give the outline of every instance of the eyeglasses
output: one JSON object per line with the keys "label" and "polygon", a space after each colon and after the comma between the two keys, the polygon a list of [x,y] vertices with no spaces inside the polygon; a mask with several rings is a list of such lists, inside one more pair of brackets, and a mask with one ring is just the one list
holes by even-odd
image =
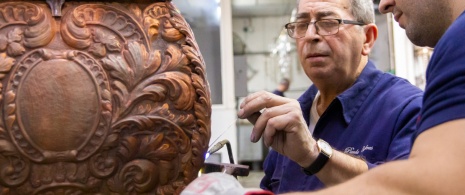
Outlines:
{"label": "eyeglasses", "polygon": [[284,26],[287,30],[289,36],[296,39],[304,37],[310,24],[314,24],[316,29],[316,33],[321,36],[325,36],[337,34],[339,31],[339,25],[344,24],[365,25],[366,24],[356,21],[349,20],[335,19],[323,19],[313,22],[294,22],[288,23]]}

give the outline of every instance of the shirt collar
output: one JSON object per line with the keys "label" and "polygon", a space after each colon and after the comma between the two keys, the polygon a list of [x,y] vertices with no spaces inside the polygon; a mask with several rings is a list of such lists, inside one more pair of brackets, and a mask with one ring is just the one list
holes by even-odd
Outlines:
{"label": "shirt collar", "polygon": [[[349,124],[353,118],[376,84],[381,77],[382,73],[380,70],[376,69],[375,65],[369,60],[367,64],[359,76],[351,87],[342,93],[338,95],[334,101],[338,101],[341,103],[345,122]],[[313,100],[317,94],[318,90],[313,84],[298,100],[300,103],[303,113],[304,118],[309,125],[309,118],[310,110]]]}
{"label": "shirt collar", "polygon": [[340,102],[342,106],[343,114],[345,120],[348,125],[361,106],[365,101],[372,90],[381,77],[382,73],[380,70],[376,69],[375,65],[369,60],[367,64],[353,85],[348,89],[336,97]]}

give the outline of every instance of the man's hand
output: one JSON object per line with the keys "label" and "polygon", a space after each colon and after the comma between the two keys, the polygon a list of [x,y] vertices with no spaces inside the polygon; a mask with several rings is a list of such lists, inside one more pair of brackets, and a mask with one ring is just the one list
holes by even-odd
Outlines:
{"label": "man's hand", "polygon": [[[302,166],[308,166],[315,160],[318,155],[318,151],[315,140],[311,136],[301,111],[300,105],[296,100],[278,96],[268,92],[262,91],[247,96],[240,106],[238,117],[243,119],[246,118],[251,122],[255,124],[250,139],[253,142],[257,142],[262,136],[266,146],[270,146],[279,153],[286,156]],[[256,113],[262,110],[261,116]]]}

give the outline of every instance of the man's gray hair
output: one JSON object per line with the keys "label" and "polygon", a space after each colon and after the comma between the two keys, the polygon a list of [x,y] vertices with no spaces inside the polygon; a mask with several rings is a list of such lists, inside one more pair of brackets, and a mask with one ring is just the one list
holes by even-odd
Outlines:
{"label": "man's gray hair", "polygon": [[374,8],[373,1],[371,0],[348,0],[352,2],[351,5],[351,10],[353,17],[354,15],[355,20],[363,23],[366,24],[374,23],[375,21]]}
{"label": "man's gray hair", "polygon": [[[349,0],[347,1],[351,1],[351,5],[350,10],[356,21],[363,22],[361,23],[368,24],[373,23],[375,22],[375,18],[373,0]],[[297,7],[298,7],[300,0],[297,0]]]}

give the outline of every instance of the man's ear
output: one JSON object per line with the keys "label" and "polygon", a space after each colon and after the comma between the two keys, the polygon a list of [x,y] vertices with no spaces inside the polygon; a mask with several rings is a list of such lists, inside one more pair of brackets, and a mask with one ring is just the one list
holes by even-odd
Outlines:
{"label": "man's ear", "polygon": [[365,34],[365,41],[363,45],[362,51],[362,55],[368,55],[371,51],[378,36],[378,30],[377,26],[373,23],[372,23],[364,26],[363,26]]}

